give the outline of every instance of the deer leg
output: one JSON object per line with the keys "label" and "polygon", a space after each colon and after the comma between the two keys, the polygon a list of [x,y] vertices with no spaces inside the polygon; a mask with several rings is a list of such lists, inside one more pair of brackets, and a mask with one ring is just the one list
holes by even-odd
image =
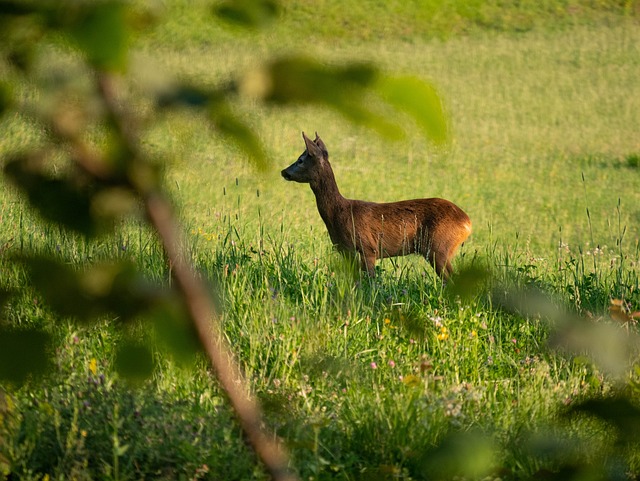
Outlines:
{"label": "deer leg", "polygon": [[360,258],[361,266],[362,270],[367,272],[370,277],[375,277],[375,266],[376,258],[375,254],[370,254],[360,253]]}
{"label": "deer leg", "polygon": [[443,278],[445,280],[449,278],[453,272],[453,268],[451,263],[450,260],[447,260],[445,267]]}
{"label": "deer leg", "polygon": [[434,268],[437,274],[444,280],[446,280],[452,272],[453,269],[449,260],[445,254],[441,252],[436,250],[432,250],[430,257],[427,259]]}

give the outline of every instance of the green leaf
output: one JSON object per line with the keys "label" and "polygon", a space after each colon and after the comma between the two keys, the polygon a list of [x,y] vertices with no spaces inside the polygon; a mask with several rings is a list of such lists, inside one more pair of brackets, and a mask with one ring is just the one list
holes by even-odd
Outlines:
{"label": "green leaf", "polygon": [[2,16],[14,17],[28,15],[33,13],[38,12],[38,8],[34,6],[21,2],[13,0],[0,0],[0,11]]}
{"label": "green leaf", "polygon": [[134,265],[129,261],[122,262],[94,264],[80,273],[79,284],[81,294],[90,300],[98,313],[110,313],[114,315],[122,322],[128,321],[153,307],[158,300],[162,298],[164,291],[152,285],[141,276]]}
{"label": "green leaf", "polygon": [[591,399],[586,400],[570,408],[567,414],[583,413],[598,418],[607,423],[616,429],[618,433],[620,441],[633,443],[637,445],[640,441],[638,438],[638,433],[640,429],[640,408],[631,402],[628,398],[621,396],[610,396],[610,397]]}
{"label": "green leaf", "polygon": [[129,28],[126,22],[126,10],[125,5],[118,2],[99,2],[97,3],[84,5],[82,9],[74,19],[72,24],[68,31],[79,47],[86,55],[89,62],[97,69],[109,71],[122,71],[126,68],[128,56]]}
{"label": "green leaf", "polygon": [[214,102],[209,110],[209,117],[216,130],[226,138],[238,147],[255,163],[258,168],[262,170],[266,169],[268,162],[267,154],[259,138],[242,120],[232,113],[230,108],[220,102]]}
{"label": "green leaf", "polygon": [[4,288],[0,288],[0,309],[4,307],[7,302],[9,301],[14,294],[14,292]]}
{"label": "green leaf", "polygon": [[78,273],[69,266],[50,258],[42,256],[31,257],[18,259],[25,265],[29,274],[29,279],[31,283],[42,296],[46,304],[63,316],[77,317],[84,318],[95,314],[91,300],[82,291]]}
{"label": "green leaf", "polygon": [[10,108],[13,103],[13,99],[12,90],[9,84],[4,82],[0,82],[0,117]]}
{"label": "green leaf", "polygon": [[94,235],[97,231],[97,225],[94,221],[91,211],[91,191],[88,187],[75,184],[70,180],[62,178],[54,178],[42,171],[42,160],[34,156],[27,156],[14,159],[7,163],[4,170],[6,175],[25,193],[31,203],[45,220],[61,224],[67,228],[86,235]]}
{"label": "green leaf", "polygon": [[271,84],[266,96],[266,101],[280,104],[299,103],[324,103],[334,106],[338,106],[355,101],[354,95],[359,97],[364,93],[364,89],[374,84],[378,74],[377,69],[370,64],[360,63],[350,64],[343,66],[328,66],[311,59],[295,56],[278,59],[267,66],[268,82]]}
{"label": "green leaf", "polygon": [[352,122],[372,128],[382,135],[389,138],[400,138],[403,132],[398,126],[381,115],[371,110],[367,95],[376,83],[378,72],[376,68],[366,63],[356,63],[339,66],[328,66],[304,57],[284,57],[273,62],[257,75],[253,74],[253,78],[262,78],[265,87],[261,90],[254,87],[251,91],[260,92],[266,102],[277,104],[317,104],[331,107]]}
{"label": "green leaf", "polygon": [[552,296],[536,288],[529,287],[524,289],[507,288],[503,290],[494,289],[492,303],[517,315],[541,319],[549,323],[552,329],[547,344],[557,351],[587,356],[602,370],[607,372],[610,376],[622,379],[628,371],[631,361],[637,357],[640,344],[640,337],[634,330],[627,330],[621,325],[602,322],[593,322],[590,318],[583,317],[559,304]]}
{"label": "green leaf", "polygon": [[446,291],[451,299],[458,297],[466,301],[470,300],[485,290],[490,280],[491,276],[490,272],[482,268],[474,266],[470,266],[459,271],[446,286]]}
{"label": "green leaf", "polygon": [[428,83],[415,77],[382,77],[379,81],[377,87],[382,97],[395,108],[408,114],[415,120],[426,136],[436,143],[443,143],[447,140],[448,132],[447,118],[444,112],[440,98],[434,87]]}
{"label": "green leaf", "polygon": [[109,314],[124,322],[133,318],[154,306],[161,297],[162,291],[155,289],[142,279],[132,264],[127,262],[121,262],[109,264],[95,264],[83,270],[77,270],[56,260],[43,256],[31,256],[18,259],[26,266],[31,284],[41,295],[46,303],[61,316],[71,317],[81,321],[88,321]]}
{"label": "green leaf", "polygon": [[129,340],[121,344],[117,349],[115,361],[115,368],[120,375],[130,381],[137,382],[141,382],[151,377],[154,367],[154,363],[152,354],[149,348],[142,343]]}
{"label": "green leaf", "polygon": [[208,117],[216,131],[243,151],[256,165],[259,169],[263,170],[267,167],[268,161],[267,154],[258,136],[251,130],[247,124],[234,114],[230,106],[224,99],[224,94],[220,91],[211,90],[185,85],[180,85],[174,89],[165,92],[157,98],[157,104],[160,108],[185,107],[198,109],[205,108]]}
{"label": "green leaf", "polygon": [[496,459],[496,448],[491,437],[477,430],[467,430],[469,431],[452,432],[445,437],[437,447],[422,455],[422,474],[427,479],[452,479],[456,477],[475,479],[480,479],[488,475],[493,467]]}
{"label": "green leaf", "polygon": [[[46,166],[46,159],[44,155],[35,153],[10,160],[5,167],[5,174],[27,197],[30,203],[46,221],[55,222],[66,228],[88,236],[92,236],[112,230],[115,220],[131,212],[136,207],[136,196],[116,173],[110,180],[115,184],[122,182],[123,186],[111,185],[107,182],[96,182],[87,178],[78,170],[68,171],[65,177],[52,177]],[[141,163],[127,173],[131,176],[145,172]]]}
{"label": "green leaf", "polygon": [[161,92],[156,101],[158,107],[165,108],[183,106],[194,108],[203,108],[210,104],[212,94],[201,88],[185,85],[180,85],[170,90],[162,93]]}
{"label": "green leaf", "polygon": [[258,28],[264,26],[276,17],[279,11],[279,6],[277,2],[273,0],[228,0],[218,3],[213,9],[214,14],[219,18],[231,24],[247,28]]}
{"label": "green leaf", "polygon": [[194,327],[187,316],[186,310],[182,304],[176,299],[166,299],[152,313],[151,321],[156,333],[159,342],[162,346],[166,347],[176,360],[180,363],[185,365],[194,361],[196,353],[203,350]]}
{"label": "green leaf", "polygon": [[21,385],[31,376],[38,376],[44,374],[50,366],[50,361],[47,353],[49,348],[50,340],[50,335],[40,330],[32,329],[13,330],[0,327],[0,379]]}

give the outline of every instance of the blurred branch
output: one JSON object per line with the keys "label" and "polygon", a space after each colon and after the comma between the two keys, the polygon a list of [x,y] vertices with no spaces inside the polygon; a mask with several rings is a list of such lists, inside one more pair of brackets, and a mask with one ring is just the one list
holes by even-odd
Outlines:
{"label": "blurred branch", "polygon": [[[220,384],[226,393],[236,413],[247,438],[273,478],[278,481],[292,481],[296,478],[288,467],[288,456],[281,442],[273,435],[269,435],[264,431],[261,411],[258,404],[251,394],[249,386],[222,335],[218,322],[219,315],[211,297],[189,263],[185,258],[180,247],[183,243],[180,229],[176,221],[171,204],[160,190],[148,184],[140,184],[134,181],[134,187],[143,200],[147,216],[160,238],[172,268],[172,275],[178,290],[183,294],[190,317],[194,324],[200,341],[209,359]],[[113,78],[107,74],[103,73],[98,76],[99,91],[110,118],[126,149],[134,158],[141,159],[137,142],[132,130],[126,123],[130,116],[118,106],[113,84]]]}

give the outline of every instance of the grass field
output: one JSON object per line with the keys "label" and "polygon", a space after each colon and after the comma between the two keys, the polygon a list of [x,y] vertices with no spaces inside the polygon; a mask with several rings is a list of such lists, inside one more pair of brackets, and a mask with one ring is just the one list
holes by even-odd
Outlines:
{"label": "grass field", "polygon": [[[329,0],[285,5],[280,21],[264,31],[242,35],[204,21],[205,3],[174,2],[164,23],[137,39],[132,93],[165,82],[170,75],[211,85],[273,56],[299,51],[332,65],[357,60],[371,61],[385,70],[429,79],[441,94],[451,125],[450,143],[437,148],[425,141],[406,118],[407,139],[391,143],[331,112],[315,107],[261,109],[248,100],[236,104],[271,152],[271,168],[259,173],[244,156],[184,112],[158,119],[143,133],[145,150],[167,159],[166,182],[188,235],[190,257],[221,299],[224,331],[263,405],[267,421],[287,443],[300,479],[636,479],[640,474],[638,438],[590,416],[568,414],[582,400],[623,392],[636,406],[640,396],[637,356],[623,349],[635,339],[635,323],[620,330],[608,314],[612,300],[621,300],[629,311],[640,311],[640,34],[637,2],[540,2],[520,2],[499,7],[476,2],[421,2],[357,3],[345,11]],[[245,443],[222,394],[202,357],[173,358],[160,343],[154,353],[156,365],[152,379],[131,388],[114,370],[114,351],[125,334],[152,339],[156,332],[144,319],[123,331],[112,318],[90,327],[56,317],[25,285],[27,275],[10,260],[13,255],[32,251],[56,255],[75,266],[115,257],[132,259],[150,279],[169,284],[170,272],[154,236],[136,219],[124,222],[114,236],[88,241],[42,223],[3,179],[0,194],[0,287],[21,290],[1,313],[8,324],[45,327],[55,339],[55,369],[19,389],[8,384],[0,389],[0,473],[8,479],[266,479],[266,475]],[[491,272],[490,278],[470,298],[445,287],[421,258],[381,261],[376,279],[359,278],[334,254],[309,186],[287,183],[278,174],[304,151],[300,131],[318,132],[326,144],[341,192],[347,197],[378,201],[437,196],[453,200],[471,216],[475,230],[453,267]],[[533,314],[533,310],[509,308],[510,290],[536,287],[580,319],[583,336]],[[7,156],[43,134],[19,117],[1,119],[0,153]],[[580,347],[558,353],[550,344],[559,339]],[[532,309],[550,309],[545,300]]]}

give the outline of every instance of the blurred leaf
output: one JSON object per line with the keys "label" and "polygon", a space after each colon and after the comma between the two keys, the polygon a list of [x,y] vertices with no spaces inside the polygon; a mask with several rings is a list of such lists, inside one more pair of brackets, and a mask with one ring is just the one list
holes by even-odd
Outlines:
{"label": "blurred leaf", "polygon": [[13,98],[11,88],[9,84],[2,81],[0,83],[0,117],[10,108],[13,102]]}
{"label": "blurred leaf", "polygon": [[[378,74],[377,69],[368,63],[354,63],[341,66],[328,66],[307,58],[294,56],[277,59],[258,72],[251,72],[244,84],[240,83],[240,89],[258,95],[267,102],[277,104],[319,104],[333,108],[352,122],[366,126],[389,138],[400,138],[403,132],[397,125],[371,110],[365,96],[375,84]],[[256,78],[262,82],[262,88],[256,85]],[[252,88],[247,88],[248,83]]]}
{"label": "blurred leaf", "polygon": [[530,287],[524,288],[518,288],[514,285],[495,287],[492,292],[492,299],[493,303],[505,310],[521,316],[535,318],[540,318],[548,322],[555,323],[564,320],[571,315],[557,302],[548,294],[537,288]]}
{"label": "blurred leaf", "polygon": [[56,24],[55,20],[65,13],[66,9],[62,6],[63,2],[48,0],[0,0],[0,17],[7,17],[11,18],[39,15],[43,16],[47,23],[52,24]]}
{"label": "blurred leaf", "polygon": [[42,331],[33,329],[25,330],[14,330],[6,329],[0,326],[0,379],[12,382],[21,385],[31,376],[43,375],[49,367],[49,360],[47,352],[50,342],[50,335]]}
{"label": "blurred leaf", "polygon": [[95,264],[84,270],[80,276],[80,284],[81,292],[92,301],[99,311],[106,313],[112,313],[118,316],[119,320],[125,322],[137,316],[146,310],[150,309],[161,296],[163,292],[141,277],[134,265],[128,262]]}
{"label": "blurred leaf", "polygon": [[208,105],[212,97],[211,93],[201,88],[185,85],[180,85],[170,90],[162,93],[157,97],[157,103],[160,108],[164,108],[180,106],[203,108]]}
{"label": "blurred leaf", "polygon": [[219,18],[231,24],[249,28],[258,28],[263,26],[276,17],[279,11],[279,6],[277,2],[273,0],[227,0],[215,5],[213,9],[214,14]]}
{"label": "blurred leaf", "polygon": [[616,429],[618,433],[620,441],[627,443],[627,442],[636,444],[640,443],[638,436],[640,432],[640,408],[632,403],[628,398],[619,396],[614,396],[610,397],[597,399],[589,399],[573,406],[569,410],[568,414],[582,413],[593,416],[607,423]]}
{"label": "blurred leaf", "polygon": [[95,309],[90,299],[81,291],[78,273],[69,266],[48,257],[41,256],[20,259],[27,268],[29,275],[29,280],[50,307],[63,316],[75,316],[83,318]]}
{"label": "blurred leaf", "polygon": [[6,49],[3,56],[14,67],[21,71],[26,72],[31,67],[35,49],[43,35],[42,14],[46,17],[53,9],[50,5],[33,2],[7,1],[0,1],[0,29],[3,49]]}
{"label": "blurred leaf", "polygon": [[[68,172],[66,177],[54,177],[47,171],[45,155],[41,154],[33,154],[12,159],[5,166],[5,173],[27,197],[31,204],[45,220],[57,223],[68,229],[89,236],[93,236],[113,228],[115,220],[133,211],[137,204],[134,194],[126,185],[126,180],[117,174],[109,172],[112,176],[109,180],[116,184],[121,183],[126,186],[114,186],[107,183],[99,183],[89,179],[78,170]],[[139,163],[136,169],[131,169],[128,173],[131,178],[139,172],[143,172],[144,164]],[[150,174],[158,176],[154,171]]]}
{"label": "blurred leaf", "polygon": [[555,331],[549,341],[552,347],[574,354],[586,354],[598,367],[612,376],[622,379],[626,373],[638,351],[640,340],[636,333],[628,332],[621,326],[599,321],[580,318],[576,316],[567,316],[555,326]]}
{"label": "blurred leaf", "polygon": [[340,104],[350,101],[352,94],[361,95],[365,88],[373,85],[378,76],[378,70],[370,64],[362,63],[348,64],[344,66],[328,66],[304,57],[285,57],[276,60],[267,66],[271,84],[271,88],[266,98],[267,101],[284,104],[291,103],[309,103],[313,102],[335,104]]}
{"label": "blurred leaf", "polygon": [[161,294],[139,276],[134,266],[127,262],[108,264],[95,264],[83,270],[77,270],[56,260],[43,256],[33,256],[18,259],[28,268],[30,282],[42,296],[47,305],[61,315],[75,318],[81,321],[87,321],[107,314],[111,314],[118,317],[120,321],[126,321],[149,309],[156,301]]}
{"label": "blurred leaf", "polygon": [[97,227],[91,212],[91,191],[87,186],[77,185],[64,178],[54,178],[41,171],[41,159],[34,156],[17,158],[9,161],[4,168],[5,173],[27,196],[30,202],[45,220],[59,223],[72,230],[87,235],[92,235],[96,233]]}
{"label": "blurred leaf", "polygon": [[112,222],[129,214],[138,206],[137,199],[131,190],[123,187],[110,187],[100,189],[92,196],[91,203],[91,212],[96,220]]}
{"label": "blurred leaf", "polygon": [[268,161],[266,152],[259,137],[240,119],[232,113],[231,109],[220,103],[215,103],[209,111],[209,117],[216,130],[226,138],[237,146],[255,163],[258,168],[262,170],[266,169]]}
{"label": "blurred leaf", "polygon": [[416,388],[421,387],[423,386],[423,382],[421,378],[413,374],[409,374],[409,375],[404,376],[402,380],[403,384],[411,388]]}
{"label": "blurred leaf", "polygon": [[71,36],[86,55],[89,62],[97,69],[111,71],[122,71],[126,69],[128,53],[129,28],[126,23],[126,6],[119,2],[98,2],[94,4],[85,4],[73,22],[69,30]]}
{"label": "blurred leaf", "polygon": [[218,91],[208,91],[204,89],[185,85],[181,85],[176,88],[162,94],[157,98],[157,103],[160,108],[166,108],[183,106],[191,108],[206,108],[207,115],[213,126],[223,137],[241,149],[256,165],[260,169],[265,169],[268,163],[267,154],[258,136],[238,116],[234,114],[231,108],[225,100],[222,93]]}
{"label": "blurred leaf", "polygon": [[117,349],[115,360],[115,368],[120,375],[130,381],[137,382],[141,382],[151,377],[154,367],[154,363],[152,354],[149,348],[145,345],[141,343],[132,341],[125,341]]}
{"label": "blurred leaf", "polygon": [[640,345],[640,337],[636,332],[626,330],[623,326],[606,322],[602,319],[588,319],[568,310],[553,300],[548,294],[533,288],[524,289],[506,288],[504,292],[494,291],[493,302],[497,305],[518,315],[541,319],[547,322],[553,330],[548,341],[552,348],[575,355],[586,355],[601,369],[616,377],[624,376],[633,358],[638,352]]}
{"label": "blurred leaf", "polygon": [[473,298],[485,289],[490,278],[490,273],[485,269],[480,268],[476,266],[471,266],[463,269],[456,273],[450,282],[446,286],[446,290],[450,297],[454,298],[458,296],[465,301]]}
{"label": "blurred leaf", "polygon": [[8,58],[12,66],[23,72],[27,72],[32,66],[35,54],[34,50],[33,45],[27,44],[19,44],[13,46],[9,53]]}
{"label": "blurred leaf", "polygon": [[0,288],[0,310],[6,304],[13,295],[13,292],[4,288]]}
{"label": "blurred leaf", "polygon": [[185,309],[177,299],[173,299],[162,303],[153,311],[151,320],[159,341],[162,345],[166,346],[177,361],[183,364],[188,364],[194,360],[194,355],[203,349],[193,325],[190,321],[188,317]]}
{"label": "blurred leaf", "polygon": [[415,77],[390,77],[382,76],[378,82],[377,88],[384,99],[397,109],[410,115],[422,129],[427,137],[437,143],[442,143],[446,141],[448,132],[447,121],[440,98],[434,87],[430,84]]}
{"label": "blurred leaf", "polygon": [[422,462],[422,471],[427,479],[451,479],[458,477],[473,479],[480,479],[489,474],[494,465],[496,458],[496,450],[492,438],[476,430],[452,432],[444,438],[436,448],[423,455]]}
{"label": "blurred leaf", "polygon": [[36,5],[29,4],[23,1],[7,0],[0,0],[0,17],[11,16],[22,16],[27,15],[38,12],[39,10]]}

